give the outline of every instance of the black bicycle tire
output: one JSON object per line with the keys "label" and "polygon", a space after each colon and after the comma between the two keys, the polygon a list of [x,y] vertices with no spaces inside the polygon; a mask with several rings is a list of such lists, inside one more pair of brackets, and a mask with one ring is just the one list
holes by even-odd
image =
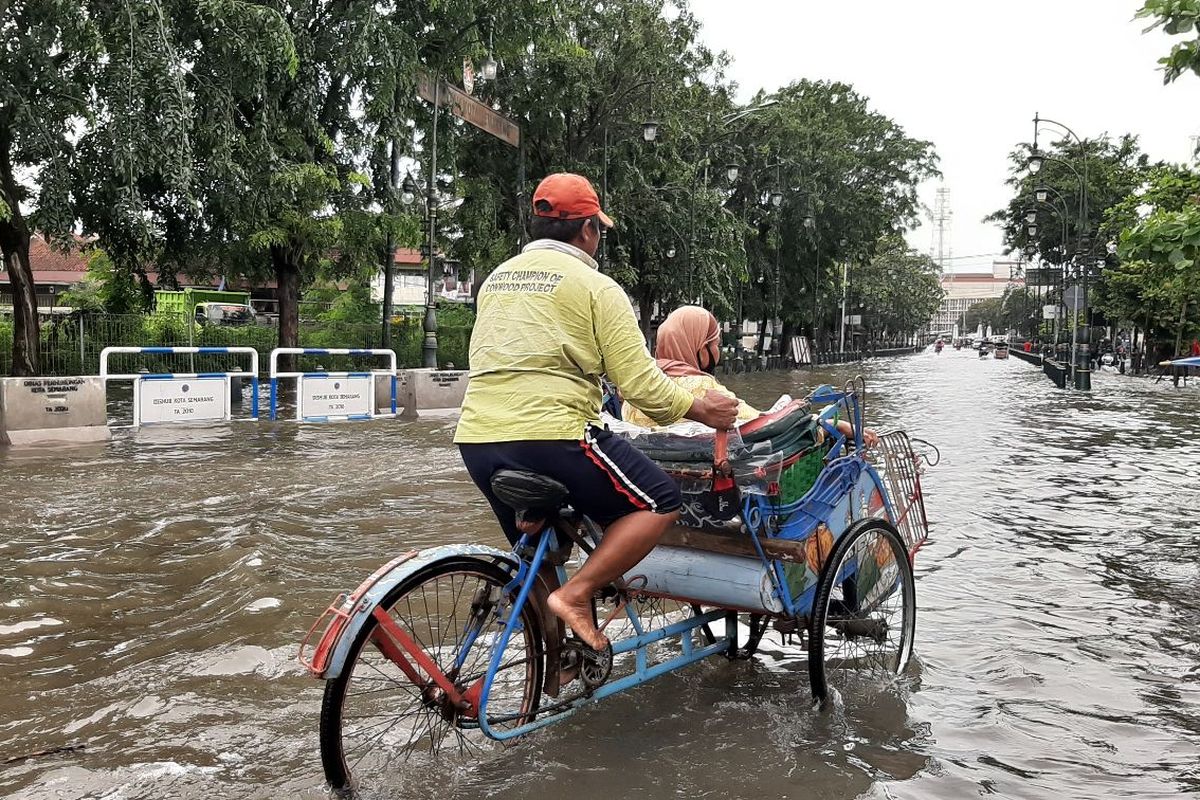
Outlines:
{"label": "black bicycle tire", "polygon": [[[856,540],[873,531],[881,531],[888,541],[903,577],[904,602],[911,610],[904,622],[909,643],[908,654],[910,658],[915,638],[916,615],[915,576],[903,541],[893,525],[885,520],[876,517],[856,521],[836,542],[823,567],[813,605],[808,634],[808,665],[811,691],[815,702],[824,703],[828,695],[828,684],[825,667],[824,652],[826,622],[830,598],[840,563]],[[902,672],[907,663],[908,657],[898,668]]]}
{"label": "black bicycle tire", "polygon": [[[363,647],[376,624],[372,616],[359,632],[348,653],[346,663],[338,677],[327,681],[322,702],[319,726],[319,738],[321,761],[327,784],[338,793],[352,790],[353,780],[345,763],[341,739],[341,724],[345,690]],[[435,562],[408,577],[386,594],[379,605],[389,609],[407,594],[427,581],[469,568],[487,575],[502,589],[511,579],[510,574],[495,564],[478,558],[460,557]],[[540,620],[528,602],[522,612],[522,622],[530,628],[534,645],[533,663],[534,667],[532,702],[529,713],[531,720],[538,710],[544,677],[545,649]]]}

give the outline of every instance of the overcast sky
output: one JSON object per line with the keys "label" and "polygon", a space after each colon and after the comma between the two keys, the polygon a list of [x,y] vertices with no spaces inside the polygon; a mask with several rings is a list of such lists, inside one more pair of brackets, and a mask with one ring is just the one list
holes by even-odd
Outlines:
{"label": "overcast sky", "polygon": [[[951,264],[956,271],[984,270],[1003,249],[999,229],[980,220],[1007,202],[1007,155],[1018,142],[1031,141],[1034,111],[1069,125],[1082,137],[1133,132],[1152,158],[1180,162],[1190,160],[1190,136],[1200,134],[1200,77],[1188,75],[1165,87],[1155,61],[1169,50],[1170,38],[1158,31],[1142,34],[1145,22],[1132,20],[1140,0],[857,0],[853,3],[806,0],[692,0],[692,9],[703,22],[706,43],[733,56],[730,77],[739,84],[743,101],[760,87],[771,90],[800,78],[842,80],[870,98],[873,107],[899,122],[910,135],[934,142],[953,214],[950,231]],[[933,229],[927,221],[909,235],[910,244],[928,253]],[[938,182],[923,185],[921,199],[932,210]]]}

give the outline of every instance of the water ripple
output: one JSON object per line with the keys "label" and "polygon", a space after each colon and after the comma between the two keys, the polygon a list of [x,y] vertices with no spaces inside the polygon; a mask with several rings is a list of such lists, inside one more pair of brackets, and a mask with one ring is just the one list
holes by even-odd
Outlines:
{"label": "water ripple", "polygon": [[[878,428],[901,427],[940,446],[944,461],[925,476],[932,537],[917,561],[919,612],[916,658],[903,685],[864,711],[810,709],[803,654],[771,637],[754,663],[711,660],[593,708],[470,765],[412,770],[400,778],[393,797],[526,798],[538,787],[570,785],[573,798],[788,797],[949,800],[981,795],[1017,798],[1173,797],[1200,789],[1200,567],[1195,556],[1194,510],[1200,502],[1200,392],[1098,374],[1091,395],[1061,393],[1029,365],[947,353],[819,371],[731,377],[733,388],[763,407],[784,391],[800,396],[818,382],[841,384],[861,368],[869,377],[869,421]],[[124,433],[108,446],[61,452],[0,452],[0,515],[8,522],[0,544],[0,763],[0,792],[24,798],[323,797],[315,737],[321,690],[294,661],[296,642],[327,602],[398,551],[456,541],[503,541],[450,444],[452,421],[435,419],[342,425],[248,424],[202,430],[147,429]]]}

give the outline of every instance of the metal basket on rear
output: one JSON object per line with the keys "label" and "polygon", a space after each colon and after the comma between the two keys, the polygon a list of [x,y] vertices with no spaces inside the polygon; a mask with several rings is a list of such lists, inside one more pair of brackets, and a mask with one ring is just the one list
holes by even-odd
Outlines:
{"label": "metal basket on rear", "polygon": [[923,469],[920,456],[913,449],[912,442],[905,431],[895,431],[880,435],[880,443],[877,449],[883,453],[882,471],[895,515],[895,524],[909,552],[911,558],[928,537],[928,521],[924,504],[920,479]]}

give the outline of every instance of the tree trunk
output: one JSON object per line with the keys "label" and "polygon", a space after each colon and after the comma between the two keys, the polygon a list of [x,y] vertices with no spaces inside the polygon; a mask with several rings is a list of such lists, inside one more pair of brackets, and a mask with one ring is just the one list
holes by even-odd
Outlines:
{"label": "tree trunk", "polygon": [[1186,315],[1189,304],[1189,300],[1185,299],[1182,304],[1178,324],[1174,352],[1174,357],[1180,357],[1187,355],[1182,349],[1182,345],[1183,333],[1186,322]]}
{"label": "tree trunk", "polygon": [[12,376],[35,376],[40,374],[39,361],[39,323],[36,298],[29,256],[29,234],[8,223],[0,223],[0,247],[3,251],[4,266],[9,278],[13,296],[13,321]]}
{"label": "tree trunk", "polygon": [[795,327],[786,317],[783,321],[782,330],[780,337],[780,341],[779,354],[787,356],[789,352],[787,345],[794,333]]}
{"label": "tree trunk", "polygon": [[9,138],[6,131],[0,130],[0,193],[9,209],[9,220],[0,221],[0,250],[13,295],[13,321],[12,376],[35,376],[40,374],[39,355],[39,324],[34,280],[29,258],[30,232],[19,207],[17,186],[13,173],[9,151]]}
{"label": "tree trunk", "polygon": [[[284,247],[272,247],[270,255],[276,279],[279,320],[278,347],[298,347],[298,306],[301,268],[295,261],[291,249]],[[295,356],[282,356],[279,362],[279,371],[295,371],[296,360]]]}

